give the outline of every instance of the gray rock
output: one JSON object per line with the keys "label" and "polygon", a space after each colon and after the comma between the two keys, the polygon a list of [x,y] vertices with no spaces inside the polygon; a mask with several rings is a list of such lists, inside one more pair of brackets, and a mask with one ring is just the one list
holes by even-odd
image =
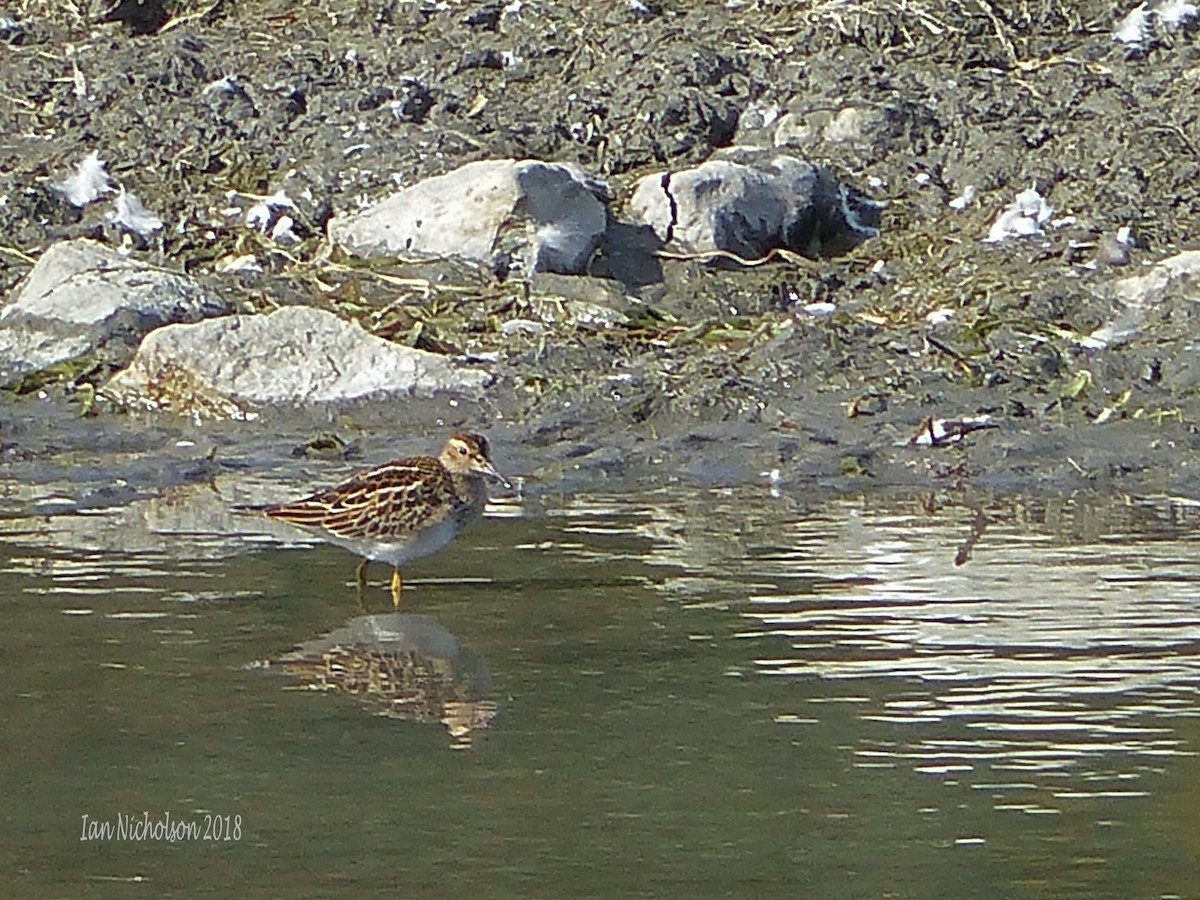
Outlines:
{"label": "gray rock", "polygon": [[785,106],[762,105],[753,107],[753,114],[742,118],[735,143],[741,147],[776,148],[776,152],[783,152],[827,159],[833,158],[848,165],[857,162],[859,168],[872,158],[881,158],[903,149],[924,156],[930,141],[936,138],[937,122],[931,110],[915,103],[849,105],[836,109],[824,106],[813,107],[806,97],[796,97]]}
{"label": "gray rock", "polygon": [[482,263],[503,277],[513,270],[582,274],[606,231],[605,186],[589,179],[574,166],[529,160],[506,160],[477,161],[441,176],[421,181],[364,211],[334,218],[329,224],[330,239],[358,256],[454,255]]}
{"label": "gray rock", "polygon": [[119,366],[128,360],[141,337],[156,327],[175,322],[191,322],[230,312],[230,304],[183,276],[129,259],[101,244],[83,239],[51,245],[0,312],[0,385],[11,386],[30,374],[94,353]]}
{"label": "gray rock", "polygon": [[200,417],[252,418],[256,408],[280,404],[333,403],[407,396],[430,396],[441,392],[477,394],[492,378],[486,371],[458,366],[444,356],[400,346],[374,336],[328,312],[306,307],[284,307],[270,314],[229,316],[191,325],[166,326],[147,334],[129,368],[115,375],[102,393],[124,405],[171,409]]}
{"label": "gray rock", "polygon": [[1169,287],[1180,285],[1192,296],[1200,300],[1200,250],[1187,250],[1162,260],[1149,269],[1145,274],[1127,277],[1116,282],[1114,289],[1116,296],[1125,303],[1132,305],[1147,306],[1162,296]]}
{"label": "gray rock", "polygon": [[1177,290],[1190,301],[1200,299],[1200,250],[1188,250],[1162,260],[1143,274],[1123,278],[1114,283],[1112,292],[1119,308],[1114,318],[1092,332],[1081,344],[1088,349],[1101,349],[1122,344],[1139,333],[1149,311],[1162,301],[1169,291]]}
{"label": "gray rock", "polygon": [[724,251],[746,259],[762,258],[776,248],[817,255],[846,249],[878,233],[879,206],[839,183],[829,170],[786,155],[743,150],[725,157],[710,160],[692,169],[648,175],[637,183],[629,204],[629,212],[636,224],[649,226],[669,250],[686,253]]}
{"label": "gray rock", "polygon": [[779,147],[788,146],[808,149],[821,144],[843,144],[863,148],[882,149],[890,145],[894,147],[908,143],[904,138],[904,126],[909,123],[909,117],[898,110],[874,106],[847,106],[835,112],[830,110],[802,111],[790,111],[781,117],[774,131],[774,143]]}
{"label": "gray rock", "polygon": [[608,278],[577,276],[567,276],[550,273],[538,273],[529,280],[529,288],[532,296],[578,302],[582,304],[617,309],[628,307],[630,302],[618,282]]}

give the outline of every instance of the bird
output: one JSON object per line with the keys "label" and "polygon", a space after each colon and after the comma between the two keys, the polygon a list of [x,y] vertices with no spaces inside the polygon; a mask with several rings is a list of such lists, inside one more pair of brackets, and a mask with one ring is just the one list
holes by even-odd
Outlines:
{"label": "bird", "polygon": [[486,481],[505,481],[492,464],[489,441],[482,434],[462,432],[450,436],[438,456],[405,457],[359,473],[332,487],[288,502],[236,507],[237,511],[261,513],[269,518],[298,526],[364,557],[355,572],[360,595],[367,584],[367,567],[372,560],[392,564],[391,594],[394,606],[400,608],[403,583],[399,568],[408,561],[441,551],[463,528],[481,516],[487,500]]}

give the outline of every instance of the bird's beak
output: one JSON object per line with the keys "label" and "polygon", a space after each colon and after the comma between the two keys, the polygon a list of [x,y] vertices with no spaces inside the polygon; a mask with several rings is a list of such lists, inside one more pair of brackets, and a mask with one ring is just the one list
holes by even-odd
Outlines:
{"label": "bird's beak", "polygon": [[499,483],[506,487],[511,487],[511,485],[494,467],[489,460],[480,460],[474,470],[479,474]]}

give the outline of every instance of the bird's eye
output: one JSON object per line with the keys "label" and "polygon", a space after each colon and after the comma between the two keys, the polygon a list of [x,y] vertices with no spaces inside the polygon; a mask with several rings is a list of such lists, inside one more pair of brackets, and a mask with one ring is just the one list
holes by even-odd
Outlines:
{"label": "bird's eye", "polygon": [[460,455],[468,455],[468,449],[464,446],[460,445],[459,450]]}

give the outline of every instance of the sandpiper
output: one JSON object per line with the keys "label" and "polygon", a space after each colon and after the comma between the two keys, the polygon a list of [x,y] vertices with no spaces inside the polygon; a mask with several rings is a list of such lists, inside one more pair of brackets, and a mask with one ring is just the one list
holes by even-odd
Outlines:
{"label": "sandpiper", "polygon": [[486,480],[504,481],[491,463],[488,439],[478,433],[457,433],[448,440],[438,456],[419,456],[397,460],[357,474],[336,486],[290,502],[242,507],[311,531],[365,558],[355,571],[360,592],[366,586],[366,568],[372,559],[393,565],[391,592],[394,605],[400,607],[402,587],[400,566],[413,559],[440,551],[468,524],[481,516],[487,500]]}

